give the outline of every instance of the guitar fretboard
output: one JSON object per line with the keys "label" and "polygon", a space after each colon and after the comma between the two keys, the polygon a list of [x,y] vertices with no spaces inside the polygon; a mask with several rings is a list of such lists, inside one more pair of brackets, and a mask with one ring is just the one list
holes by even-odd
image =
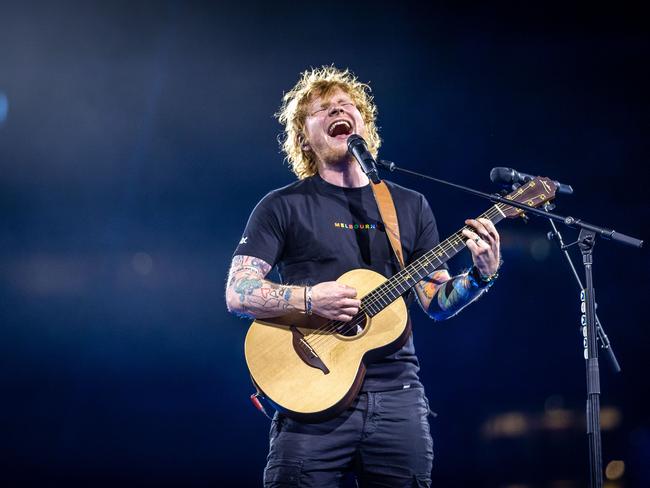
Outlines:
{"label": "guitar fretboard", "polygon": [[[465,247],[467,238],[462,233],[463,229],[475,230],[469,226],[465,226],[383,283],[362,298],[361,303],[361,309],[371,317],[377,314],[413,287],[420,281],[432,273]],[[496,224],[504,218],[503,204],[496,204],[477,218],[486,218]]]}

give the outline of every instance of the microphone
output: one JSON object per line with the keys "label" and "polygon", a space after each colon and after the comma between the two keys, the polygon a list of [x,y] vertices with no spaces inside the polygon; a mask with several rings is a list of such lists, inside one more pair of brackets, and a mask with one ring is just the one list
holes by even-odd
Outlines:
{"label": "microphone", "polygon": [[[490,178],[493,183],[504,185],[520,184],[525,183],[535,178],[535,176],[516,171],[515,169],[503,167],[494,167],[490,173]],[[573,188],[569,185],[552,180],[557,187],[557,192],[565,194],[573,194]]]}
{"label": "microphone", "polygon": [[375,160],[368,150],[365,140],[360,136],[356,134],[352,134],[347,139],[348,152],[353,155],[360,165],[363,171],[373,183],[377,184],[381,181],[378,175]]}

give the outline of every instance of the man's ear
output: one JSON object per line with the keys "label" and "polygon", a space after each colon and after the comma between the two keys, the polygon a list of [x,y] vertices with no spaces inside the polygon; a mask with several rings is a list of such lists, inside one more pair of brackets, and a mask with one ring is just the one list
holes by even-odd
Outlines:
{"label": "man's ear", "polygon": [[309,151],[312,149],[311,148],[308,142],[305,138],[304,135],[300,134],[298,138],[300,143],[300,146],[303,151]]}

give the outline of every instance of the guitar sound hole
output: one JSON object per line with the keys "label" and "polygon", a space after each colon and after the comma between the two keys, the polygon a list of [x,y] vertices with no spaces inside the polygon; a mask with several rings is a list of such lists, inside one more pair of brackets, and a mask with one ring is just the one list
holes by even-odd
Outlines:
{"label": "guitar sound hole", "polygon": [[351,321],[347,322],[341,322],[341,326],[337,327],[337,332],[341,335],[351,337],[358,335],[364,330],[367,324],[367,318],[364,313],[360,313],[353,317]]}

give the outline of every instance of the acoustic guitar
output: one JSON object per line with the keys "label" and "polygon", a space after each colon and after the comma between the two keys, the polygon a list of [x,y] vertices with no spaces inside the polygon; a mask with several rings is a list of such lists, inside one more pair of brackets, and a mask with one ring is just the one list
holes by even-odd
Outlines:
{"label": "acoustic guitar", "polygon": [[[361,304],[358,314],[349,322],[335,321],[298,312],[275,318],[254,320],[248,331],[245,342],[245,356],[252,380],[260,395],[266,398],[282,413],[305,422],[318,422],[334,417],[350,406],[360,390],[368,363],[392,353],[403,346],[410,332],[406,306],[402,296],[465,247],[466,238],[462,234],[462,228],[389,279],[371,270],[357,269],[346,272],[336,281],[355,288]],[[556,186],[549,178],[537,177],[509,194],[505,198],[537,207],[554,199]],[[495,224],[504,218],[513,218],[521,215],[524,211],[498,202],[478,218],[488,218]]]}

